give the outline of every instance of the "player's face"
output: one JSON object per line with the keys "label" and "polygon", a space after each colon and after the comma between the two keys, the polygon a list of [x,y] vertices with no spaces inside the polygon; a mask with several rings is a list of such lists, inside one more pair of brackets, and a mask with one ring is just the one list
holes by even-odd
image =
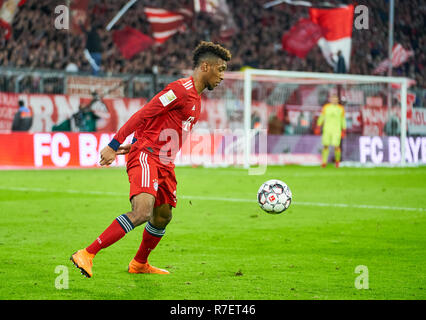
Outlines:
{"label": "player's face", "polygon": [[224,79],[224,73],[227,69],[227,65],[225,61],[221,59],[219,59],[214,62],[210,64],[209,65],[208,71],[206,77],[206,86],[208,90],[212,90],[217,86],[221,83],[220,82]]}
{"label": "player's face", "polygon": [[340,99],[336,96],[331,96],[330,101],[332,104],[338,104],[339,100]]}

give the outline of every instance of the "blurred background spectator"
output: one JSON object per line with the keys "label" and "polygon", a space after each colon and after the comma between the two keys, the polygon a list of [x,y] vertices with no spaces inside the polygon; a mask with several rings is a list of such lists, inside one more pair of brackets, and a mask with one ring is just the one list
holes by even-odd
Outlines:
{"label": "blurred background spectator", "polygon": [[12,126],[12,131],[27,131],[31,128],[33,120],[32,112],[29,108],[25,106],[24,101],[20,100],[19,99],[18,105],[19,103],[19,108],[15,115],[14,116]]}
{"label": "blurred background spectator", "polygon": [[[152,66],[158,66],[158,74],[179,75],[183,70],[192,68],[191,50],[201,40],[209,40],[219,42],[231,49],[233,58],[229,64],[229,70],[238,70],[245,65],[257,68],[300,71],[335,72],[325,61],[320,50],[317,46],[303,59],[291,55],[281,49],[281,36],[287,31],[302,17],[308,17],[307,7],[294,6],[283,4],[267,9],[262,8],[266,1],[238,0],[226,0],[239,31],[236,36],[225,39],[220,37],[221,25],[204,13],[196,14],[187,31],[176,34],[162,45],[152,47],[135,55],[131,60],[125,60],[112,41],[112,32],[130,26],[150,36],[150,27],[143,10],[147,6],[173,10],[192,6],[192,0],[139,0],[130,9],[116,24],[110,32],[104,28],[128,0],[105,1],[101,0],[91,0],[88,7],[90,24],[101,26],[97,32],[99,45],[92,52],[102,50],[102,59],[101,72],[106,74],[119,73],[152,73]],[[71,70],[92,72],[91,65],[84,56],[87,40],[86,34],[75,34],[66,30],[57,30],[53,27],[54,11],[55,5],[63,4],[56,0],[28,0],[20,9],[13,22],[13,33],[9,41],[0,39],[0,66],[42,68],[64,70],[72,64]],[[399,43],[408,50],[414,50],[414,56],[401,66],[393,70],[394,76],[407,76],[416,80],[416,86],[425,87],[426,41],[424,18],[426,11],[426,2],[419,0],[400,2],[395,13],[395,43]],[[369,30],[353,30],[351,64],[349,69],[344,72],[354,74],[371,74],[377,65],[388,57],[388,0],[366,1],[359,0],[356,4],[365,4],[369,10]]]}

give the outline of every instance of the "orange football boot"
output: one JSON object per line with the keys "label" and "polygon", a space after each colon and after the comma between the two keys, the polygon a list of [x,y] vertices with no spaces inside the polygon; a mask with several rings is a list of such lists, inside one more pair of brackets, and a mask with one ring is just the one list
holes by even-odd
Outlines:
{"label": "orange football boot", "polygon": [[70,259],[77,268],[79,268],[82,274],[83,275],[89,278],[92,277],[92,269],[94,254],[90,254],[86,249],[81,249],[74,253],[70,258]]}
{"label": "orange football boot", "polygon": [[131,259],[133,260],[129,263],[128,270],[129,273],[141,273],[160,274],[169,274],[169,271],[155,267],[151,266],[148,262],[144,264],[138,262],[134,259]]}

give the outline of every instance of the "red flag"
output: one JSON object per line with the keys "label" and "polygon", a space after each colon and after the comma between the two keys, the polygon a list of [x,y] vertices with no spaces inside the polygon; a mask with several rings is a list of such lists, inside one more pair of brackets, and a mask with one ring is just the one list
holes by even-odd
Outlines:
{"label": "red flag", "polygon": [[0,10],[0,27],[4,28],[6,29],[5,36],[6,40],[7,40],[11,37],[12,31],[12,27],[13,19],[15,15],[18,10],[18,7],[22,6],[26,1],[27,0],[5,0],[1,3]]}
{"label": "red flag", "polygon": [[117,30],[113,32],[113,40],[116,45],[125,59],[131,59],[135,55],[140,52],[145,50],[150,47],[154,44],[154,40],[150,37],[128,26],[121,30]]}
{"label": "red flag", "polygon": [[219,35],[221,41],[227,41],[238,32],[238,28],[235,22],[231,11],[226,1],[227,0],[194,0],[194,11],[209,14],[216,23],[220,24],[220,30]]}
{"label": "red flag", "polygon": [[185,30],[184,20],[185,18],[183,14],[162,9],[145,7],[144,11],[146,16],[151,25],[152,33],[155,42],[159,43],[163,43],[172,36],[179,31]]}
{"label": "red flag", "polygon": [[219,0],[194,0],[194,10],[197,12],[203,12],[211,14],[215,14],[217,12],[219,5]]}
{"label": "red flag", "polygon": [[391,64],[389,59],[385,59],[377,66],[373,72],[373,74],[381,74],[387,71],[391,65]]}
{"label": "red flag", "polygon": [[218,5],[219,5],[216,12],[215,17],[221,24],[220,29],[220,37],[222,41],[227,41],[239,31],[237,26],[234,20],[232,12],[229,7],[226,1],[227,0],[218,0]]}
{"label": "red flag", "polygon": [[393,47],[392,54],[392,65],[393,67],[397,67],[406,62],[410,57],[414,55],[414,53],[415,52],[404,49],[401,44],[397,44]]}
{"label": "red flag", "polygon": [[311,21],[310,19],[302,18],[286,33],[282,36],[282,46],[283,50],[295,55],[300,58],[305,58],[309,51],[316,45],[318,41],[322,36],[322,32],[321,27]]}
{"label": "red flag", "polygon": [[72,0],[70,5],[71,25],[71,29],[74,34],[81,34],[82,32],[80,25],[83,25],[87,30],[89,23],[89,18],[88,5],[90,0]]}
{"label": "red flag", "polygon": [[376,68],[373,72],[373,74],[381,74],[387,71],[390,67],[394,68],[399,66],[407,61],[410,57],[414,55],[414,51],[404,49],[401,44],[395,44],[392,50],[392,62],[391,64],[389,59],[387,59],[383,60]]}
{"label": "red flag", "polygon": [[309,11],[311,20],[322,28],[323,34],[323,38],[319,39],[318,44],[322,51],[325,58],[330,65],[334,66],[337,54],[340,49],[345,60],[346,69],[349,70],[351,50],[351,41],[353,25],[354,9],[354,5],[348,5],[343,7],[328,9],[310,8]]}

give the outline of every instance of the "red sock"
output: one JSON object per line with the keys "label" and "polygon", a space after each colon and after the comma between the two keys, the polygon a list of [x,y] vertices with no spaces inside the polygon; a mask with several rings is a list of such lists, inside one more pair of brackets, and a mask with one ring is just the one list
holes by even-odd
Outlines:
{"label": "red sock", "polygon": [[123,214],[115,219],[107,229],[90,245],[86,249],[89,253],[93,254],[97,254],[100,250],[109,246],[121,239],[127,232],[131,231],[134,227],[133,225],[127,217],[127,216]]}
{"label": "red sock", "polygon": [[143,233],[143,239],[138,251],[134,258],[137,262],[142,263],[146,263],[149,255],[152,250],[154,250],[164,234],[165,229],[158,229],[154,227],[148,221]]}

